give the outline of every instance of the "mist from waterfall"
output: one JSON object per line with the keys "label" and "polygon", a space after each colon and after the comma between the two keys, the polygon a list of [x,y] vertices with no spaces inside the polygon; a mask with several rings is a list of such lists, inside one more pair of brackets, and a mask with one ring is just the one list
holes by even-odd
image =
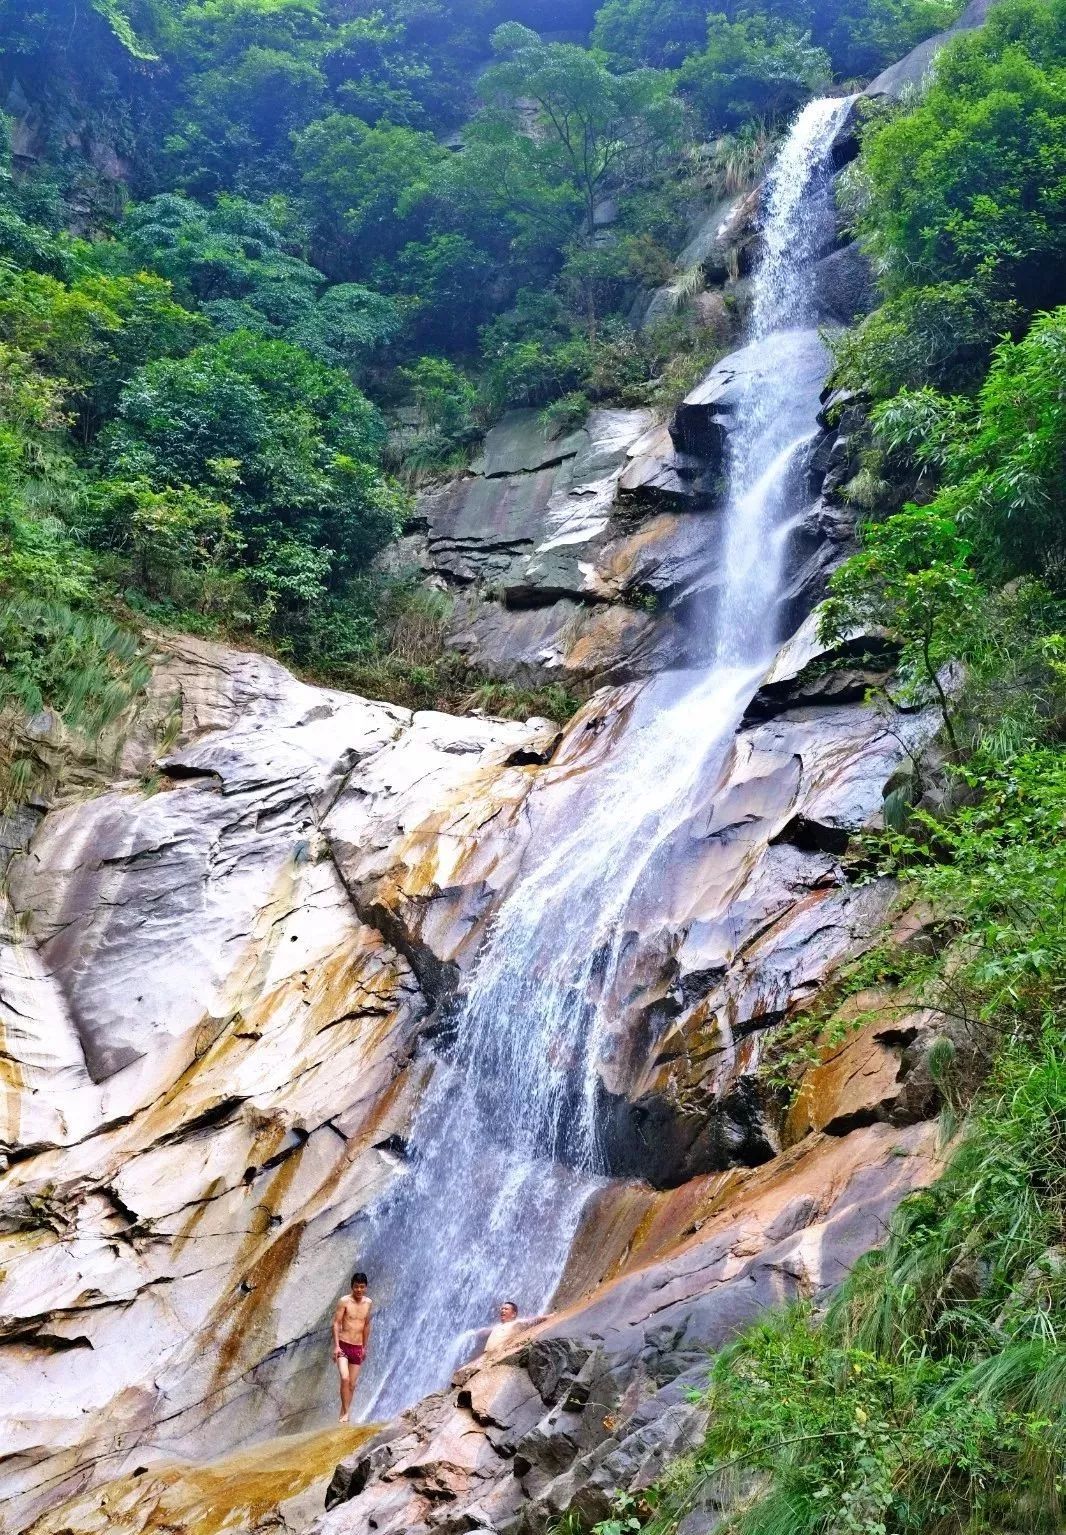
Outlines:
{"label": "mist from waterfall", "polygon": [[819,99],[801,111],[769,175],[764,213],[764,254],[753,280],[750,344],[742,351],[727,497],[712,613],[695,621],[713,624],[712,660],[697,670],[662,675],[640,690],[621,734],[598,766],[576,775],[564,799],[565,823],[543,830],[518,881],[502,903],[459,1003],[452,1046],[443,1050],[412,1130],[409,1169],[359,1229],[359,1265],[372,1273],[379,1317],[357,1404],[362,1417],[388,1415],[445,1383],[470,1346],[470,1330],[490,1324],[499,1301],[513,1298],[525,1315],[546,1307],[559,1281],[584,1204],[607,1172],[600,1122],[602,1065],[627,982],[628,915],[638,898],[644,913],[669,896],[669,839],[712,791],[738,720],[774,650],[788,520],[802,508],[804,449],[812,440],[827,361],[812,322],[811,264],[824,231],[828,151],[848,103]]}

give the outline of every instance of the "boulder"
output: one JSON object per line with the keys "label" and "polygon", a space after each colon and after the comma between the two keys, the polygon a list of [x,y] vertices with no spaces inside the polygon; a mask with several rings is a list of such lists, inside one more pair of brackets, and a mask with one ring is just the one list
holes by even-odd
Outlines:
{"label": "boulder", "polygon": [[887,67],[867,86],[864,95],[869,98],[885,98],[898,101],[907,89],[919,89],[935,64],[936,56],[944,45],[960,33],[975,29],[983,25],[996,0],[970,0],[964,10],[950,27],[919,44],[901,60]]}
{"label": "boulder", "polygon": [[878,301],[874,275],[868,260],[856,241],[851,241],[822,257],[814,266],[814,299],[817,312],[824,319],[846,327],[875,308]]}

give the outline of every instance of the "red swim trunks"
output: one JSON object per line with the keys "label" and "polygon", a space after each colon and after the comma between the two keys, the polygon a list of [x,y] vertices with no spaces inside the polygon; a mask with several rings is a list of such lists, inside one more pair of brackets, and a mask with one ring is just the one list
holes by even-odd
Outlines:
{"label": "red swim trunks", "polygon": [[349,1362],[360,1367],[365,1361],[365,1347],[361,1345],[356,1345],[340,1340],[339,1345],[342,1353]]}

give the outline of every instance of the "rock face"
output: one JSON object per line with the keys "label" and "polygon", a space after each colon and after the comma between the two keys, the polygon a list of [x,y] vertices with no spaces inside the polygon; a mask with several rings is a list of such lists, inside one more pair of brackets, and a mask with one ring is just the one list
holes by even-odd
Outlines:
{"label": "rock face", "polygon": [[[186,639],[162,647],[149,695],[112,753],[111,783],[59,802],[11,829],[0,1092],[0,1325],[3,1331],[0,1476],[12,1531],[108,1480],[185,1456],[199,1461],[255,1438],[312,1427],[329,1409],[334,1382],[325,1342],[332,1303],[351,1267],[353,1222],[399,1171],[409,1118],[433,1061],[425,1046],[531,843],[565,815],[568,785],[606,753],[633,700],[632,687],[600,695],[566,729],[416,714],[299,684],[273,662]],[[787,1126],[779,1125],[754,1076],[762,1044],[866,938],[887,907],[888,890],[851,887],[843,857],[851,833],[877,820],[884,784],[933,726],[922,714],[887,721],[856,699],[855,673],[878,638],[822,653],[809,626],[768,674],[715,784],[676,835],[676,898],[634,918],[635,981],[604,1059],[603,1106],[615,1176],[589,1211],[562,1285],[567,1311],[532,1349],[422,1408],[376,1456],[366,1492],[329,1519],[385,1529],[447,1527],[446,1510],[487,1499],[484,1528],[587,1498],[590,1509],[629,1469],[638,1481],[699,1426],[677,1384],[755,1303],[830,1283],[848,1253],[874,1239],[881,1213],[926,1166],[918,1123],[930,1101],[892,1089],[883,1052],[898,1076],[920,1065],[921,1049],[877,1037],[854,1071],[827,1061]]]}
{"label": "rock face", "polygon": [[[197,1453],[288,1426],[322,1397],[330,1366],[319,1344],[325,1298],[342,1286],[350,1262],[346,1223],[388,1181],[417,1082],[410,1055],[432,1004],[406,958],[365,922],[341,879],[322,825],[339,802],[357,806],[363,855],[401,840],[408,825],[470,792],[489,815],[488,784],[524,781],[530,769],[506,766],[513,753],[535,753],[544,728],[406,712],[299,684],[274,663],[186,640],[162,656],[145,709],[129,735],[112,789],[48,813],[10,864],[0,1083],[0,1322],[5,1344],[0,1386],[0,1483],[16,1524],[97,1476],[167,1454]],[[174,741],[161,747],[151,726],[162,718]]]}
{"label": "rock face", "polygon": [[429,1398],[339,1465],[327,1494],[327,1512],[311,1526],[311,1535],[429,1535],[429,1531],[533,1532],[572,1512],[590,1523],[607,1516],[614,1492],[647,1488],[670,1460],[698,1443],[706,1417],[688,1394],[707,1383],[708,1357],[767,1306],[822,1293],[840,1282],[899,1198],[929,1175],[932,1132],[926,1125],[899,1132],[882,1125],[839,1139],[820,1136],[766,1168],[698,1180],[668,1195],[622,1185],[604,1197],[575,1246],[575,1260],[605,1277],[579,1303],[509,1352],[459,1372],[450,1390]]}
{"label": "rock face", "polygon": [[488,675],[526,685],[595,681],[649,671],[657,649],[651,610],[683,581],[688,570],[702,557],[705,532],[622,505],[618,487],[634,449],[647,435],[653,420],[646,410],[594,410],[581,430],[558,439],[550,438],[536,410],[513,412],[488,434],[483,454],[466,477],[422,496],[412,533],[390,557],[392,567],[413,569],[449,588],[456,600],[448,644]]}

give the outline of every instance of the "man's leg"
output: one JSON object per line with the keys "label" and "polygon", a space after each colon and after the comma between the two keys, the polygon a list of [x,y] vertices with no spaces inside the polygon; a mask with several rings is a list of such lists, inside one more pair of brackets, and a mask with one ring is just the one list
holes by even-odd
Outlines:
{"label": "man's leg", "polygon": [[356,1393],[358,1381],[362,1368],[362,1364],[356,1364],[352,1361],[349,1365],[349,1393],[348,1397],[349,1407]]}
{"label": "man's leg", "polygon": [[347,1422],[354,1386],[351,1376],[351,1366],[346,1356],[342,1353],[337,1362],[340,1381],[341,1422]]}

